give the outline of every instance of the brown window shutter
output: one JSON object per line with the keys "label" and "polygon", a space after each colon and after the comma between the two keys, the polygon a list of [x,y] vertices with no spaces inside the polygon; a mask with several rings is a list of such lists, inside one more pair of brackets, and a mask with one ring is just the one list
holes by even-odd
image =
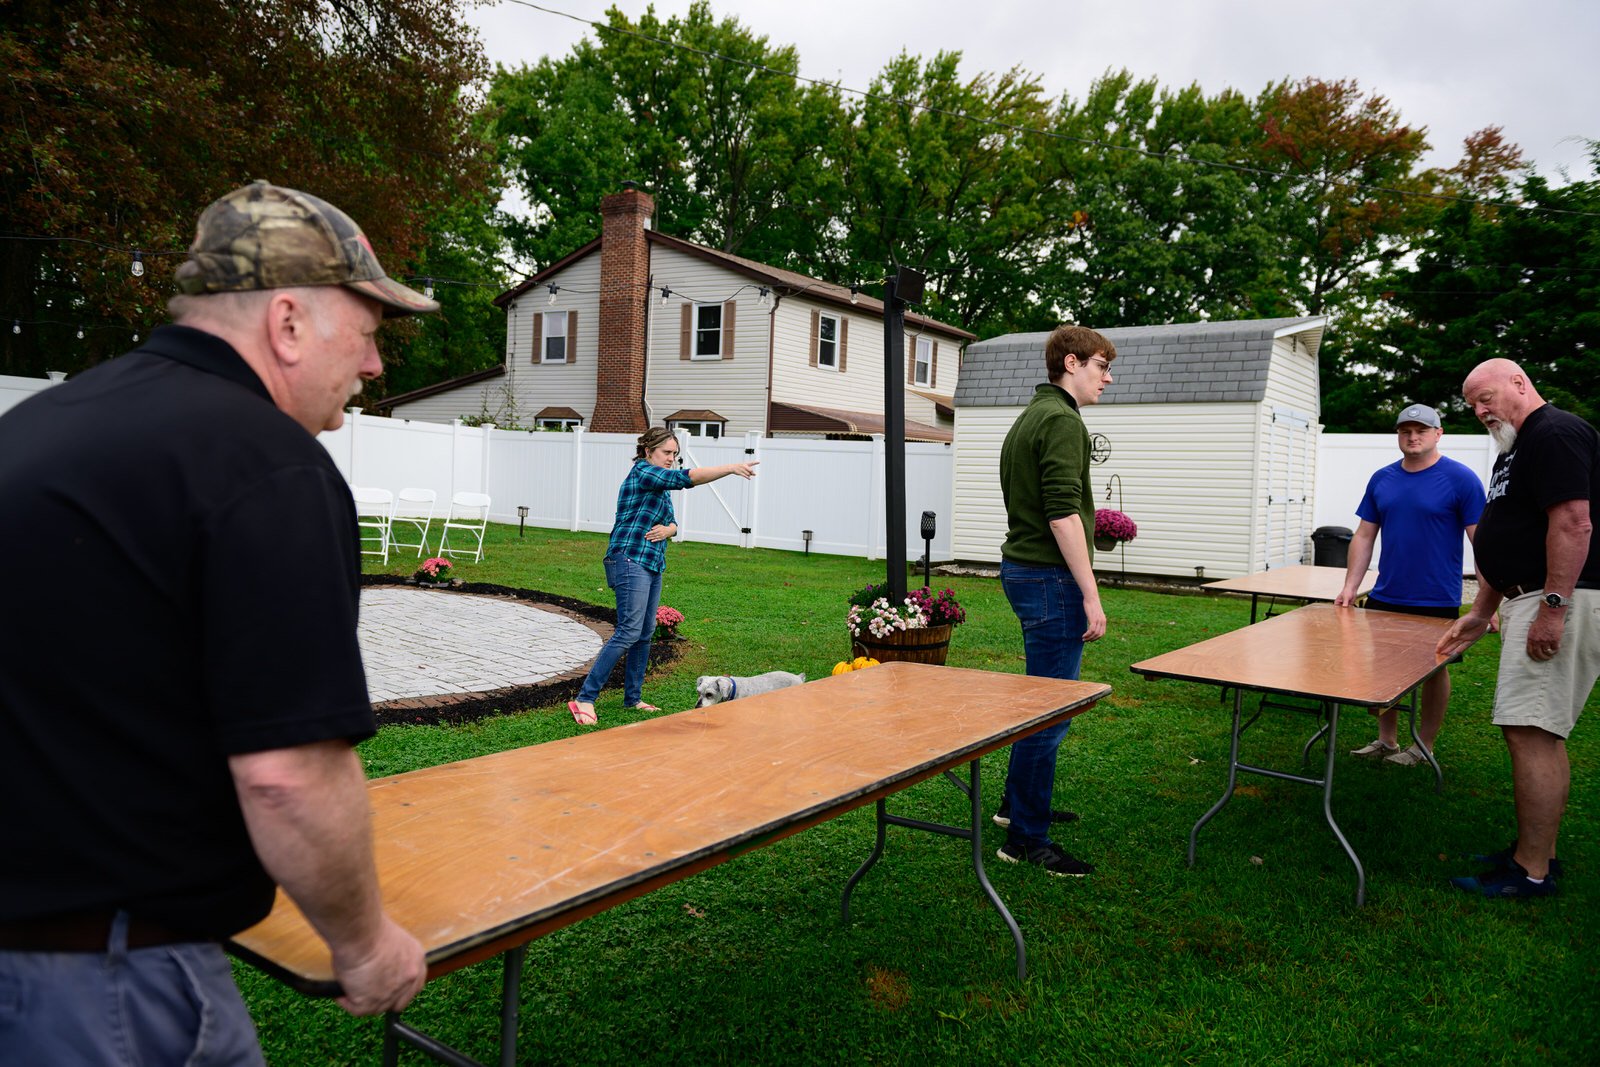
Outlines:
{"label": "brown window shutter", "polygon": [[931,342],[930,369],[929,389],[935,387],[937,383],[937,370],[938,344],[936,340]]}
{"label": "brown window shutter", "polygon": [[534,313],[533,317],[533,338],[531,358],[531,362],[536,364],[542,362],[542,337],[543,313]]}
{"label": "brown window shutter", "polygon": [[570,310],[567,314],[566,359],[569,364],[576,362],[576,342],[578,315],[577,310]]}
{"label": "brown window shutter", "polygon": [[693,305],[685,302],[682,306],[680,349],[680,360],[687,360],[691,359],[693,323]]}
{"label": "brown window shutter", "polygon": [[723,319],[721,336],[722,354],[722,359],[729,360],[734,358],[735,329],[736,313],[736,302],[731,300],[724,303],[722,314]]}
{"label": "brown window shutter", "polygon": [[839,336],[837,364],[839,373],[844,373],[846,369],[848,346],[848,317],[840,316],[839,321]]}
{"label": "brown window shutter", "polygon": [[906,381],[908,385],[915,385],[915,379],[916,353],[917,347],[917,338],[908,338],[909,342],[909,349],[906,360],[905,359],[907,375]]}
{"label": "brown window shutter", "polygon": [[809,365],[814,368],[819,366],[818,356],[819,338],[819,311],[812,309],[810,319]]}

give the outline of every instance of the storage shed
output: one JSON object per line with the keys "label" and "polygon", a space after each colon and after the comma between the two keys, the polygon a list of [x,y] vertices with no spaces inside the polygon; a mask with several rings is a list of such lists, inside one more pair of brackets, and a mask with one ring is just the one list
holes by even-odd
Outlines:
{"label": "storage shed", "polygon": [[[1102,329],[1117,349],[1112,383],[1084,416],[1095,447],[1091,476],[1097,505],[1125,511],[1139,526],[1136,540],[1095,556],[1096,570],[1214,580],[1312,560],[1313,497],[1320,414],[1318,351],[1328,320],[1325,316]],[[1007,523],[996,471],[1003,438],[1046,375],[1043,354],[1048,332],[1005,335],[968,346],[955,396],[954,513],[952,553],[958,560],[998,562]]]}

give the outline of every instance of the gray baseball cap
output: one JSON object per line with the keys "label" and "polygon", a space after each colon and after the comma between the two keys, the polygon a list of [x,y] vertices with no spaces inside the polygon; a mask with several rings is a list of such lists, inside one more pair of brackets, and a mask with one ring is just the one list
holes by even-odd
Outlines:
{"label": "gray baseball cap", "polygon": [[1417,423],[1432,428],[1442,428],[1441,418],[1435,409],[1423,404],[1412,404],[1402,410],[1396,420],[1396,427],[1406,423]]}

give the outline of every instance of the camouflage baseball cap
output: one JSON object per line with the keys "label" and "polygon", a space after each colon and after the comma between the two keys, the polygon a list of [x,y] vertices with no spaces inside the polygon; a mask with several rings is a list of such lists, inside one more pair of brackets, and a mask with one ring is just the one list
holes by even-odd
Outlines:
{"label": "camouflage baseball cap", "polygon": [[186,294],[254,291],[303,286],[343,285],[384,304],[385,318],[440,310],[437,302],[387,277],[364,233],[346,213],[314,196],[259,180],[217,199],[200,217],[188,259],[175,271],[178,288]]}

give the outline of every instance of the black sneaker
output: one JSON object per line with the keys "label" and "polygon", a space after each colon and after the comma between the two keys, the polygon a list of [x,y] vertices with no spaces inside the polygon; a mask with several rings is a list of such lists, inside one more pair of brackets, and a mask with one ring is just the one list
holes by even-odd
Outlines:
{"label": "black sneaker", "polygon": [[[1514,857],[1518,842],[1514,840],[1510,845],[1493,853],[1481,854],[1474,854],[1468,857],[1470,862],[1488,866],[1491,873],[1506,868],[1514,862]],[[1549,862],[1548,874],[1552,877],[1560,877],[1563,873],[1561,860],[1553,857]]]}
{"label": "black sneaker", "polygon": [[997,849],[997,858],[1012,863],[1027,863],[1039,866],[1051,874],[1057,876],[1083,877],[1096,870],[1092,864],[1077,859],[1054,843],[1027,849],[1009,842]]}
{"label": "black sneaker", "polygon": [[[1060,809],[1051,809],[1049,821],[1053,823],[1068,823],[1078,821],[1080,817],[1075,811]],[[992,818],[993,823],[1002,828],[1009,828],[1011,822],[1007,805],[1003,802],[1001,806]]]}
{"label": "black sneaker", "polygon": [[1550,896],[1556,895],[1558,891],[1556,879],[1548,875],[1539,882],[1534,882],[1523,868],[1513,860],[1509,860],[1506,866],[1489,871],[1478,877],[1452,877],[1451,882],[1456,888],[1490,897],[1514,897],[1518,898]]}

